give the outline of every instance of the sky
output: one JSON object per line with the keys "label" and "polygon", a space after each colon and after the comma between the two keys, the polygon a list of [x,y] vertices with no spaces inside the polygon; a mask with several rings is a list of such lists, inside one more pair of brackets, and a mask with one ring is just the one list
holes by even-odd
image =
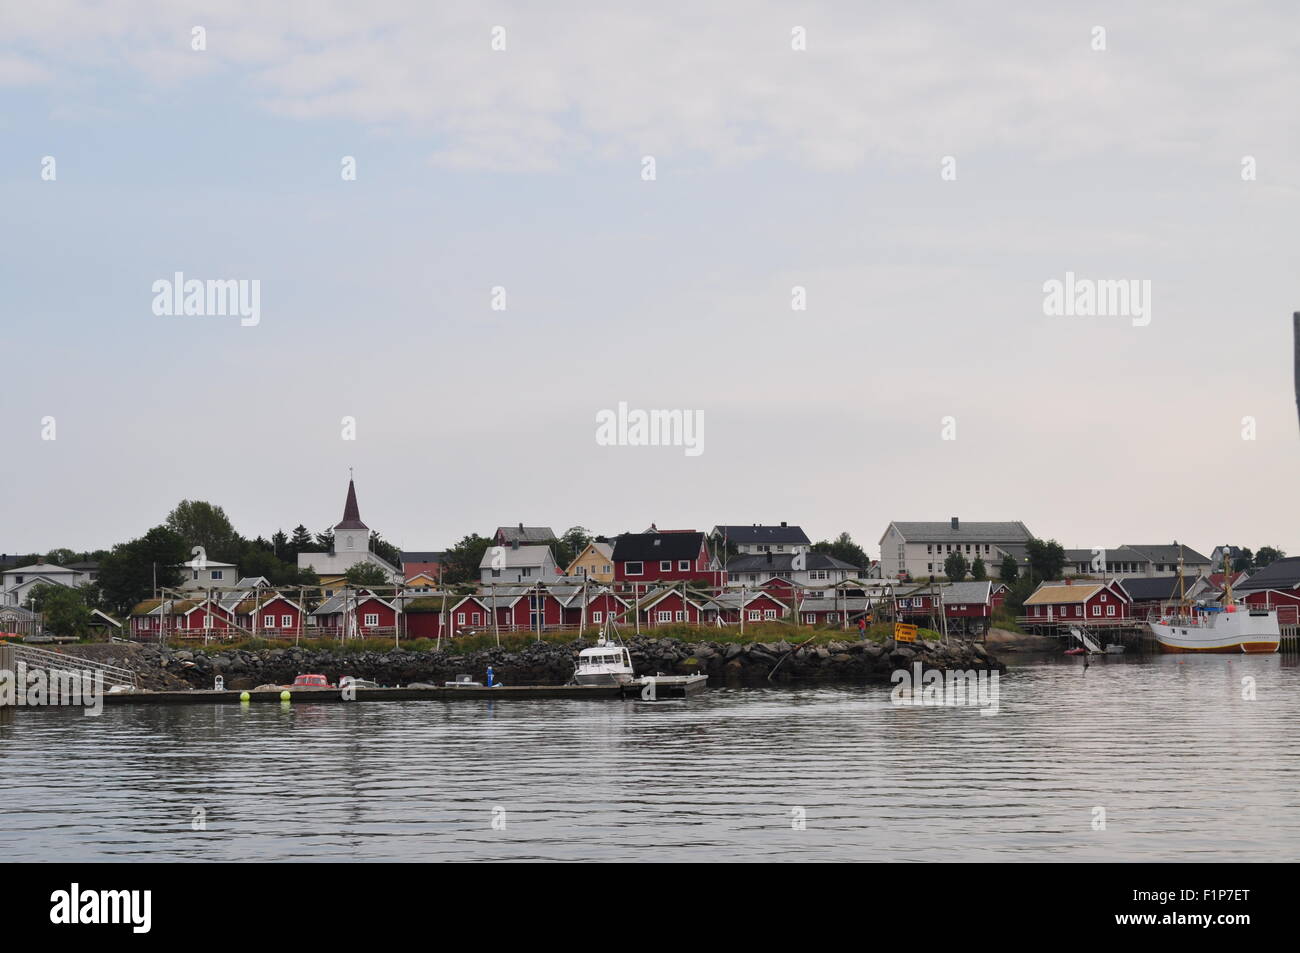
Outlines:
{"label": "sky", "polygon": [[[1079,548],[1180,541],[1206,552],[1221,542],[1300,553],[1300,442],[1291,366],[1291,313],[1300,309],[1299,11],[1291,4],[1078,3],[1059,10],[1020,3],[296,3],[50,2],[0,5],[0,337],[5,397],[0,489],[0,551],[93,550],[143,534],[183,498],[214,502],[247,537],[338,522],[351,467],[364,521],[403,549],[430,550],[516,522],[605,533],[788,520],[819,540],[847,530],[873,555],[890,520],[1023,520],[1034,534]],[[186,279],[258,282],[257,323],[229,314],[155,314],[155,282]],[[622,405],[702,420],[697,449],[598,439],[597,416]],[[1067,277],[1150,289],[1122,314],[1048,314],[1046,288]]]}

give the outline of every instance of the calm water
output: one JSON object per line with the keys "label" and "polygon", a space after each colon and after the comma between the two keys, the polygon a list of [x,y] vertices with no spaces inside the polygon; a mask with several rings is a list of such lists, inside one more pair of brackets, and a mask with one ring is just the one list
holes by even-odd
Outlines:
{"label": "calm water", "polygon": [[[1057,660],[1015,668],[1001,679],[1000,714],[982,717],[976,709],[897,708],[886,687],[719,690],[682,702],[482,702],[224,707],[112,707],[96,720],[68,710],[18,711],[0,730],[0,851],[7,860],[303,860],[546,859],[1161,860],[1294,860],[1300,857],[1300,670],[1294,658],[1106,659],[1083,673],[1081,660]],[[1258,701],[1241,699],[1243,675],[1256,677]],[[1106,831],[1091,829],[1097,805],[1106,808]],[[206,811],[207,830],[191,830],[194,808]],[[504,809],[504,830],[492,828],[494,807]],[[806,815],[806,829],[792,829],[797,807]]]}

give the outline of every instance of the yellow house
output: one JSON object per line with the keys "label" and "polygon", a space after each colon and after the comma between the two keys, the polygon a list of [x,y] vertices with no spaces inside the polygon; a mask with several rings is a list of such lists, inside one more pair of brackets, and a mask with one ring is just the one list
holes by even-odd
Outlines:
{"label": "yellow house", "polygon": [[612,556],[612,545],[607,543],[591,541],[564,571],[566,576],[585,577],[595,582],[610,583],[614,581],[614,570]]}

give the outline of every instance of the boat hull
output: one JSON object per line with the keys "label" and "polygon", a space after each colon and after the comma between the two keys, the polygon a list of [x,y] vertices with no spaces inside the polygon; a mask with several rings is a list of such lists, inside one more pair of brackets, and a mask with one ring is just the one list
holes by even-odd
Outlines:
{"label": "boat hull", "polygon": [[1242,611],[1230,613],[1219,613],[1197,624],[1192,624],[1176,619],[1148,624],[1163,652],[1176,653],[1243,654],[1266,654],[1278,652],[1280,645],[1280,631],[1275,612],[1259,613]]}
{"label": "boat hull", "polygon": [[634,676],[630,673],[622,673],[598,672],[596,673],[580,673],[575,676],[575,681],[580,685],[602,685],[606,686],[630,684]]}

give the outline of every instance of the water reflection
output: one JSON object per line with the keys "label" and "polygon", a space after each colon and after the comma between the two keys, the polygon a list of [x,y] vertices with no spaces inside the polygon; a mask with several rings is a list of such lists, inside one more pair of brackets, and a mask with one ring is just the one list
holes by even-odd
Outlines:
{"label": "water reflection", "polygon": [[[0,840],[6,857],[19,860],[180,859],[727,859],[1034,860],[1143,859],[1292,860],[1300,853],[1297,772],[1300,671],[1294,658],[1106,657],[1085,670],[1077,658],[1016,667],[1001,680],[1000,714],[982,718],[977,709],[898,708],[890,704],[889,687],[717,689],[687,702],[539,701],[199,707],[110,707],[96,720],[71,711],[21,711],[0,728],[0,780],[6,786]],[[207,830],[190,829],[196,806],[206,812]],[[1256,701],[1243,698],[1243,679],[1255,679]],[[1092,828],[1098,807],[1105,810],[1105,830]],[[806,815],[806,829],[791,824],[796,807]]]}

